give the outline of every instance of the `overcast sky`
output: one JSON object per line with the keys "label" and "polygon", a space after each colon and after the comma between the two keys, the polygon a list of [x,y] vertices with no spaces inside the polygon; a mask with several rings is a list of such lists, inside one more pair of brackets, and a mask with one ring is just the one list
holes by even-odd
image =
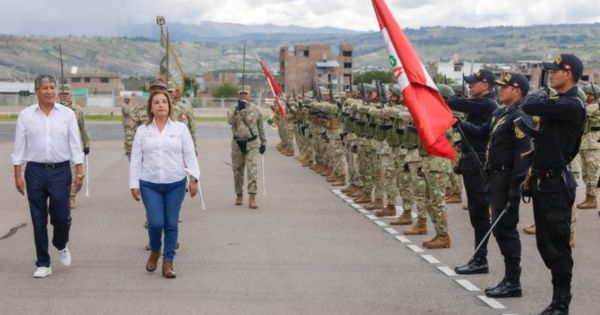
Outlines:
{"label": "overcast sky", "polygon": [[[160,1],[144,0],[57,0],[51,1],[29,0],[0,0],[0,34],[46,34],[56,27],[63,29],[68,25],[73,34],[105,34],[115,25],[138,23],[153,23],[157,15],[165,16],[168,24],[176,22],[198,24],[204,21],[229,22],[247,24],[262,24],[271,23],[281,25],[293,24],[312,27],[329,26],[365,31],[377,29],[377,23],[371,2],[367,0],[167,0]],[[441,25],[446,26],[473,26],[551,24],[600,22],[600,4],[597,0],[395,0],[386,0],[401,26],[413,27]]]}

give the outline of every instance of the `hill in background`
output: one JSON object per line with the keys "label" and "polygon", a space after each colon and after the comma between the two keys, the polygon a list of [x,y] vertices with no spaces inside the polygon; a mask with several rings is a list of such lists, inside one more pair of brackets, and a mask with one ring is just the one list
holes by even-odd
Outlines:
{"label": "hill in background", "polygon": [[[219,69],[241,69],[242,59],[242,44],[246,42],[249,70],[259,70],[254,56],[260,56],[273,68],[278,68],[279,48],[285,45],[320,43],[334,45],[332,53],[337,53],[335,46],[345,43],[354,45],[354,68],[373,67],[388,68],[387,54],[380,33],[363,33],[331,28],[312,29],[295,26],[279,27],[267,25],[259,26],[248,26],[224,23],[203,23],[204,27],[170,24],[170,37],[186,72],[199,74]],[[520,60],[547,60],[562,52],[572,52],[581,57],[588,66],[600,66],[600,23],[577,25],[547,25],[523,27],[496,27],[474,28],[452,27],[430,27],[406,30],[407,35],[419,53],[424,62],[448,59],[457,55],[463,60],[488,63],[508,63]],[[160,58],[160,48],[157,38],[160,32],[156,25],[141,25],[138,29],[130,28],[126,37],[102,37],[68,36],[60,37],[0,35],[0,79],[25,78],[41,72],[60,73],[58,43],[62,45],[66,72],[72,66],[78,66],[80,71],[107,72],[119,72],[125,75],[140,76],[154,76],[158,71],[158,62]]]}

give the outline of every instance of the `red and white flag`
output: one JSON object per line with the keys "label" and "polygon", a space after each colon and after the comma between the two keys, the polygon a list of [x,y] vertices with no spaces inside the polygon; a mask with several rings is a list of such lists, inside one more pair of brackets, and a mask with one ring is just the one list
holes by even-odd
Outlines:
{"label": "red and white flag", "polygon": [[263,61],[259,59],[259,62],[263,71],[263,72],[267,79],[267,81],[270,87],[274,97],[274,99],[280,111],[283,118],[286,119],[287,115],[285,107],[281,104],[280,98],[282,93],[282,90],[269,71]]}
{"label": "red and white flag", "polygon": [[452,126],[456,121],[447,105],[439,93],[435,84],[428,74],[420,59],[383,0],[372,0],[382,34],[389,54],[389,58],[394,75],[398,82],[405,102],[413,118],[421,140],[429,154],[440,157],[455,159],[456,153],[445,135],[446,130]]}

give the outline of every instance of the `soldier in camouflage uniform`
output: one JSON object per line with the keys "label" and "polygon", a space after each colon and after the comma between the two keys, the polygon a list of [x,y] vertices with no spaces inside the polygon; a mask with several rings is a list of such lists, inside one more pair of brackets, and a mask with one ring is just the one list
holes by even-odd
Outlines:
{"label": "soldier in camouflage uniform", "polygon": [[342,142],[341,109],[341,95],[335,95],[335,100],[331,103],[324,103],[323,106],[327,139],[328,145],[326,147],[329,164],[332,171],[330,175],[325,180],[333,186],[344,186],[346,183],[346,166],[344,162],[344,146]]}
{"label": "soldier in camouflage uniform", "polygon": [[374,168],[372,158],[374,154],[371,144],[371,140],[373,137],[373,128],[369,127],[370,120],[370,116],[369,112],[371,107],[370,103],[365,103],[358,106],[358,110],[359,114],[355,123],[358,128],[360,137],[357,141],[357,159],[360,171],[360,180],[362,183],[362,190],[358,196],[353,200],[357,203],[364,204],[368,204],[372,201],[371,197],[374,186],[373,179]]}
{"label": "soldier in camouflage uniform", "polygon": [[192,138],[195,148],[197,148],[196,134],[197,132],[197,126],[193,110],[193,106],[190,101],[182,97],[180,90],[176,86],[173,97],[176,105],[174,109],[176,114],[175,119],[183,123],[187,126]]}
{"label": "soldier in camouflage uniform", "polygon": [[361,102],[360,100],[353,98],[349,98],[344,101],[342,109],[344,136],[344,144],[345,156],[348,169],[347,176],[350,185],[341,191],[349,196],[361,190],[362,185],[360,181],[358,165],[357,166],[356,154],[354,149],[358,138],[356,132],[356,127],[354,123],[356,119],[357,109]]}
{"label": "soldier in camouflage uniform", "polygon": [[[122,109],[123,117],[122,115],[124,130],[124,143],[125,155],[130,159],[132,145],[137,128],[148,120],[148,111],[147,104],[143,102],[135,106],[123,106]],[[167,92],[168,88],[168,83],[161,79],[154,79],[149,84],[149,93],[151,94],[158,91]]]}
{"label": "soldier in camouflage uniform", "polygon": [[[61,104],[66,106],[73,110],[76,116],[80,133],[83,150],[84,154],[88,155],[90,151],[90,141],[89,134],[87,128],[85,124],[85,119],[84,114],[81,108],[72,102],[72,89],[70,85],[66,84],[62,85],[62,90],[59,95]],[[70,196],[70,208],[72,209],[76,208],[76,199],[77,191],[75,188],[76,170],[74,164],[72,167],[73,181]]]}
{"label": "soldier in camouflage uniform", "polygon": [[402,188],[406,190],[403,196],[403,214],[390,222],[391,225],[404,225],[413,223],[412,216],[412,208],[416,205],[418,216],[418,223],[403,230],[404,234],[409,235],[416,235],[427,234],[427,211],[425,206],[426,188],[425,178],[422,173],[423,160],[419,151],[420,144],[417,131],[409,115],[407,124],[404,130],[404,142],[407,153],[401,168],[404,173],[404,184]]}
{"label": "soldier in camouflage uniform", "polygon": [[[389,102],[381,111],[381,115],[382,121],[379,127],[385,139],[385,147],[389,148],[390,156],[382,155],[381,157],[384,182],[384,189],[387,196],[387,206],[383,209],[375,212],[375,215],[380,217],[396,215],[396,204],[399,193],[403,201],[411,197],[407,193],[409,192],[407,178],[407,173],[403,172],[403,167],[407,151],[404,147],[403,139],[404,131],[409,120],[410,113],[401,105],[401,95],[399,87],[393,87],[390,89]],[[412,220],[412,212],[410,209],[403,214]]]}
{"label": "soldier in camouflage uniform", "polygon": [[239,94],[238,105],[228,113],[228,122],[231,126],[233,135],[231,146],[232,167],[234,176],[236,198],[235,205],[243,205],[244,168],[246,172],[248,183],[247,188],[249,195],[249,208],[253,209],[257,208],[256,202],[257,184],[258,162],[259,154],[264,154],[267,141],[264,130],[262,114],[257,105],[250,103],[249,96],[247,91],[242,90]]}
{"label": "soldier in camouflage uniform", "polygon": [[600,140],[600,112],[598,102],[598,95],[600,95],[600,88],[594,85],[586,85],[583,89],[586,95],[586,111],[587,117],[579,153],[581,158],[583,180],[586,186],[586,199],[582,202],[576,205],[578,209],[590,209],[597,208],[597,191],[598,179],[600,175],[600,143],[597,141]]}
{"label": "soldier in camouflage uniform", "polygon": [[[462,179],[460,175],[453,171],[449,175],[449,183],[446,196],[446,203],[462,203]],[[452,166],[453,170],[457,170],[459,160],[461,155],[460,134],[456,132],[457,133],[453,133],[452,144],[454,149],[457,154],[456,158],[452,162]],[[449,85],[441,84],[437,85],[439,91],[441,95],[445,100],[451,96],[455,95],[455,91]],[[464,114],[460,112],[454,112],[453,115],[463,118]]]}
{"label": "soldier in camouflage uniform", "polygon": [[390,149],[381,133],[378,129],[378,125],[381,123],[380,112],[380,98],[378,89],[371,85],[366,88],[369,92],[369,109],[368,113],[369,121],[367,125],[369,138],[368,145],[370,169],[373,185],[373,194],[375,198],[369,203],[364,206],[366,210],[383,209],[383,200],[385,196],[384,185],[384,178],[382,172],[382,168],[390,164]]}
{"label": "soldier in camouflage uniform", "polygon": [[[446,159],[431,156],[419,145],[418,151],[422,161],[416,170],[416,175],[422,179],[417,185],[416,193],[421,199],[417,201],[418,215],[418,222],[414,225],[404,230],[404,234],[408,235],[421,234],[427,234],[427,215],[431,219],[436,231],[436,235],[430,240],[423,242],[422,246],[429,249],[450,248],[450,239],[448,233],[447,215],[445,199],[445,194],[449,179],[448,175],[452,171],[451,162]],[[410,137],[416,136],[416,131],[414,127],[410,127],[406,129]],[[451,139],[452,133],[451,129],[447,133],[447,137]],[[414,140],[408,140],[409,143]]]}

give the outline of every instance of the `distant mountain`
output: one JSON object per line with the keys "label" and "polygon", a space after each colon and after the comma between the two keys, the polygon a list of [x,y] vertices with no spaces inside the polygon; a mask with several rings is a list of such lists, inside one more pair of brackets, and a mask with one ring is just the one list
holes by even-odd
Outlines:
{"label": "distant mountain", "polygon": [[[366,67],[389,67],[388,59],[380,33],[375,32],[363,33],[331,28],[305,28],[296,26],[280,27],[272,25],[243,26],[238,24],[214,23],[207,22],[200,25],[169,24],[169,32],[176,52],[187,73],[200,74],[219,69],[242,69],[242,42],[246,43],[248,56],[253,60],[257,54],[264,59],[271,68],[278,69],[279,47],[318,43],[332,45],[332,54],[337,54],[337,44],[351,44],[354,48],[354,70]],[[453,27],[432,27],[404,30],[424,62],[446,60],[456,56],[463,60],[487,63],[510,63],[519,60],[546,60],[563,52],[572,52],[580,56],[587,66],[600,66],[600,23],[580,25],[546,25],[522,27],[497,27],[475,28]],[[0,35],[0,80],[25,77],[29,74],[44,72],[59,73],[58,43],[62,43],[65,67],[78,66],[80,71],[115,72],[136,76],[153,76],[157,73],[160,56],[160,47],[157,40],[159,33],[158,26],[149,24],[128,28],[128,36],[114,37],[84,37],[70,36],[64,37]],[[249,70],[258,70],[258,66],[254,61],[247,65]]]}

